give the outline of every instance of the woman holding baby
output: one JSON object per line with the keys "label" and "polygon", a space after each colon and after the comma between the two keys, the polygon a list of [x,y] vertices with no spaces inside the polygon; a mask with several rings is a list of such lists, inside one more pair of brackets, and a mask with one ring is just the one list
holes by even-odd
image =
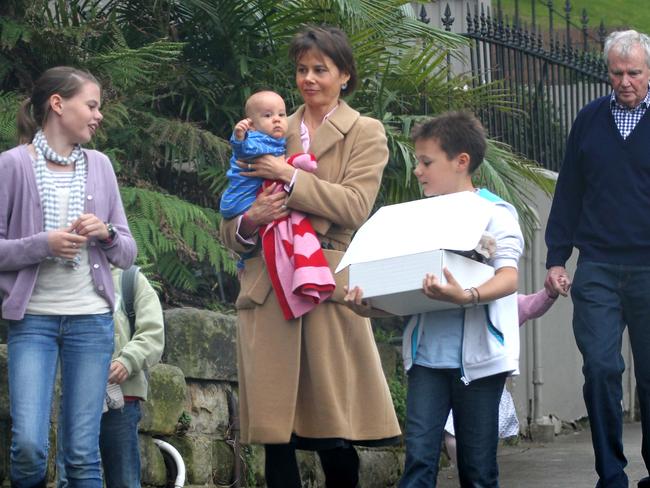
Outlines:
{"label": "woman holding baby", "polygon": [[[293,211],[304,212],[308,217],[331,270],[336,268],[355,231],[367,218],[373,206],[388,157],[386,135],[380,122],[361,115],[340,98],[353,91],[357,82],[356,69],[349,41],[340,29],[329,27],[309,27],[292,38],[289,53],[296,66],[296,83],[304,103],[288,120],[286,156],[265,155],[257,159],[248,171],[248,163],[242,165],[242,175],[276,181],[260,192],[252,206],[243,215],[223,222],[221,231],[224,243],[239,254],[247,256],[241,278],[241,291],[236,302],[238,313],[238,361],[242,442],[265,444],[266,480],[269,487],[298,488],[301,484],[295,453],[296,449],[316,450],[319,454],[328,487],[355,487],[358,483],[359,459],[353,445],[379,445],[394,442],[400,432],[369,320],[357,315],[343,304],[347,273],[335,275],[336,287],[330,298],[313,306],[307,313],[294,319],[285,319],[260,250],[259,230],[271,222],[285,218]],[[311,153],[318,163],[314,173],[287,165],[286,158],[297,153]]]}

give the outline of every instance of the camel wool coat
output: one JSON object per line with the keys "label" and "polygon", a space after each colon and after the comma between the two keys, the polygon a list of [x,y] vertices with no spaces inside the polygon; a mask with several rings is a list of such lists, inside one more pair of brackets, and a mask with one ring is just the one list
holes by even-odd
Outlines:
{"label": "camel wool coat", "polygon": [[[336,289],[332,297],[304,316],[290,321],[285,320],[270,282],[265,264],[257,247],[243,244],[236,237],[238,219],[223,220],[221,231],[223,243],[238,253],[253,251],[253,257],[246,259],[241,281],[241,290],[236,303],[238,311],[238,361],[241,438],[244,443],[288,443],[293,434],[308,438],[342,438],[353,442],[378,440],[399,436],[400,431],[369,320],[358,316],[343,304],[343,286],[347,284],[347,270],[335,275]],[[332,271],[336,268],[355,230],[366,220],[373,206],[388,157],[387,143],[383,126],[376,120],[362,116],[341,100],[340,105],[312,136],[310,151],[317,158],[318,168],[314,174],[298,170],[293,189],[287,201],[287,207],[307,213],[324,247],[324,252]],[[288,120],[287,155],[303,152],[300,136],[300,125],[304,110],[302,106]]]}

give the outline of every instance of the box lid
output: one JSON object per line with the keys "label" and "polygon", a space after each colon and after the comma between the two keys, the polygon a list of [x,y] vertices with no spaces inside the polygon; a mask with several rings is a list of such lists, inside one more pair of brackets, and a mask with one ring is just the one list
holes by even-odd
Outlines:
{"label": "box lid", "polygon": [[473,192],[466,191],[382,207],[365,223],[357,231],[335,272],[338,272],[351,264],[372,261],[428,251],[436,249],[446,249],[466,251],[474,248],[478,243],[489,222],[493,203]]}

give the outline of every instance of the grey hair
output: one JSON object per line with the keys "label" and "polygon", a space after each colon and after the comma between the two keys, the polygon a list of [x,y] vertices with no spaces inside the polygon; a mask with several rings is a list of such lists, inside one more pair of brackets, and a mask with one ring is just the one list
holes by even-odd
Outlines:
{"label": "grey hair", "polygon": [[625,31],[615,31],[609,34],[605,41],[603,53],[605,63],[608,65],[610,51],[614,50],[624,57],[628,55],[633,46],[640,45],[645,52],[646,64],[650,68],[650,38],[647,34],[640,33],[635,30],[627,30]]}

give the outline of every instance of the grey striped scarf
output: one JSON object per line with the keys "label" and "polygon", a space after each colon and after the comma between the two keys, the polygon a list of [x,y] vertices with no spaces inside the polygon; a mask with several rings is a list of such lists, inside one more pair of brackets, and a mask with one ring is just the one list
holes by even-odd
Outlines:
{"label": "grey striped scarf", "polygon": [[[34,165],[37,185],[41,199],[44,221],[44,231],[60,229],[60,213],[57,201],[55,185],[47,170],[46,162],[47,160],[60,165],[66,165],[75,164],[74,176],[71,184],[67,216],[67,225],[71,225],[84,211],[84,197],[87,171],[85,157],[80,145],[75,146],[70,156],[66,157],[61,156],[51,149],[42,130],[38,130],[32,142],[36,153]],[[76,267],[79,263],[78,256],[74,261],[60,260],[66,264]]]}

